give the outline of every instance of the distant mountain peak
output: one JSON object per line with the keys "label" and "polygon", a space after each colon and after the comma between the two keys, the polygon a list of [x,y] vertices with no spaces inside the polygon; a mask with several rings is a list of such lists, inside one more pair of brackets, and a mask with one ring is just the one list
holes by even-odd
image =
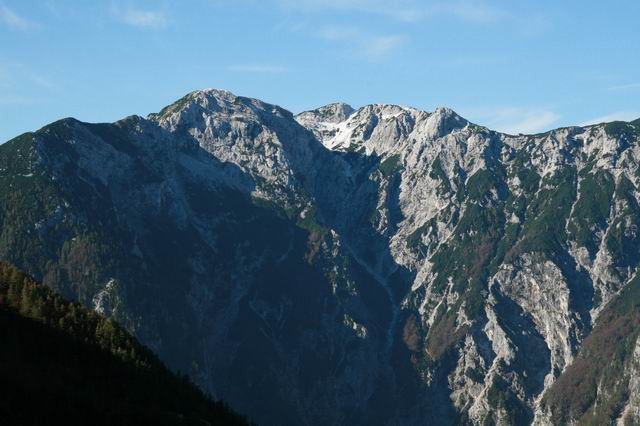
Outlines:
{"label": "distant mountain peak", "polygon": [[295,116],[296,121],[306,128],[313,132],[318,139],[323,142],[332,138],[336,134],[338,126],[355,113],[355,109],[345,103],[338,102],[329,104],[312,110],[303,112]]}
{"label": "distant mountain peak", "polygon": [[354,108],[347,104],[342,102],[336,102],[308,111],[302,112],[296,116],[304,120],[306,118],[320,120],[325,122],[336,123],[344,121],[356,111]]}
{"label": "distant mountain peak", "polygon": [[399,141],[413,139],[433,139],[467,126],[469,122],[450,108],[440,107],[431,113],[411,107],[391,104],[370,104],[355,110],[345,103],[334,103],[309,111],[298,114],[295,118],[302,125],[313,132],[320,141],[329,149],[342,150],[348,150],[361,149],[375,132],[388,133],[388,140]]}
{"label": "distant mountain peak", "polygon": [[229,91],[219,89],[209,88],[191,92],[164,108],[158,113],[149,114],[148,119],[158,122],[163,127],[174,129],[179,125],[185,125],[189,127],[195,127],[206,126],[207,117],[244,117],[249,120],[260,121],[266,117],[273,116],[292,118],[292,113],[276,105],[267,103],[257,99],[235,95]]}
{"label": "distant mountain peak", "polygon": [[434,134],[437,133],[440,135],[446,134],[456,129],[464,128],[466,126],[471,123],[448,107],[439,107],[434,110],[434,112],[430,115],[429,120],[434,125],[438,127],[434,129]]}
{"label": "distant mountain peak", "polygon": [[[370,104],[357,109],[344,102],[335,102],[295,115],[295,120],[301,125],[312,132],[320,142],[330,149],[349,150],[352,144],[360,145],[378,125],[393,127],[406,136],[417,123],[422,131],[421,137],[433,138],[440,137],[454,130],[463,128],[470,123],[451,109],[446,107],[439,107],[430,113],[413,107],[391,104]],[[230,91],[213,88],[208,88],[200,90],[193,91],[164,108],[158,113],[150,114],[148,118],[172,129],[180,123],[188,122],[191,126],[206,116],[222,113],[238,116],[254,117],[274,114],[281,117],[294,117],[290,112],[278,106],[255,99],[236,95]]]}

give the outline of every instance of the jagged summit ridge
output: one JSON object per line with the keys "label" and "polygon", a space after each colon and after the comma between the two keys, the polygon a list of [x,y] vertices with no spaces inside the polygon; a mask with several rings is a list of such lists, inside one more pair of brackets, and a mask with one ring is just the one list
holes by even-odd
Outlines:
{"label": "jagged summit ridge", "polygon": [[[371,104],[355,109],[346,103],[336,102],[294,116],[295,120],[305,128],[311,131],[318,140],[329,149],[345,151],[362,149],[368,153],[375,152],[380,153],[385,151],[366,144],[372,139],[390,139],[419,141],[426,139],[435,139],[461,130],[468,126],[473,126],[479,129],[489,130],[471,123],[450,108],[442,106],[430,112],[411,107],[391,104]],[[289,118],[294,115],[282,107],[253,98],[238,96],[229,91],[215,88],[207,88],[190,93],[164,108],[158,113],[149,114],[148,119],[159,123],[166,128],[176,129],[180,125],[194,126],[200,122],[217,115],[230,115],[236,118],[242,117],[255,120],[261,120],[266,116],[272,115]],[[606,123],[587,126],[568,128],[577,131],[583,128],[596,128]],[[640,119],[627,123],[621,123],[631,129],[639,123]]]}
{"label": "jagged summit ridge", "polygon": [[295,117],[298,122],[313,132],[320,141],[329,149],[343,151],[353,151],[360,150],[370,153],[384,154],[390,152],[396,152],[405,149],[407,145],[417,141],[432,140],[465,128],[470,123],[449,108],[441,107],[430,113],[415,108],[390,104],[373,104],[364,106],[348,114],[335,114],[336,104],[332,104],[315,110],[299,114]]}
{"label": "jagged summit ridge", "polygon": [[[295,116],[295,120],[305,128],[311,131],[318,140],[329,149],[344,150],[364,149],[368,152],[380,152],[379,148],[367,146],[367,142],[372,139],[420,140],[426,138],[434,139],[466,126],[470,123],[449,108],[441,107],[430,113],[411,107],[388,104],[372,104],[356,109],[345,103],[337,102],[310,111],[306,111]],[[215,89],[205,89],[192,92],[157,113],[150,114],[148,118],[159,123],[163,127],[174,130],[181,126],[192,128],[206,126],[207,122],[220,116],[230,116],[237,119],[260,120],[273,116],[281,118],[293,116],[290,112],[280,107],[257,99],[239,96],[225,90]]]}
{"label": "jagged summit ridge", "polygon": [[210,88],[191,92],[163,109],[158,113],[149,114],[149,119],[170,127],[184,120],[192,120],[216,114],[246,115],[256,117],[263,114],[271,114],[290,117],[292,113],[276,105],[270,104],[254,98],[239,96],[225,90]]}
{"label": "jagged summit ridge", "polygon": [[319,121],[333,123],[338,123],[345,120],[355,112],[355,109],[346,103],[336,102],[308,111],[302,112],[296,116],[300,120]]}

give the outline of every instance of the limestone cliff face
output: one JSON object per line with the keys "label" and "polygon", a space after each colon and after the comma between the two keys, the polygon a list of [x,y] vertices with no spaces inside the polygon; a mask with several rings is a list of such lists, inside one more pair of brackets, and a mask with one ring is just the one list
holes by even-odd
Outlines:
{"label": "limestone cliff face", "polygon": [[[173,367],[187,373],[202,387],[262,424],[423,424],[426,418],[445,424],[494,422],[498,424],[543,423],[559,412],[544,402],[544,395],[570,367],[600,316],[634,280],[640,256],[638,235],[639,123],[616,123],[561,129],[535,136],[507,136],[471,123],[444,107],[431,113],[394,105],[369,105],[356,110],[345,104],[334,104],[294,116],[280,107],[214,89],[193,92],[149,118],[130,117],[114,124],[86,124],[68,118],[0,146],[1,216],[0,255],[76,299],[122,322]],[[635,382],[629,380],[625,416],[637,414]]]}
{"label": "limestone cliff face", "polygon": [[[515,137],[496,133],[472,124],[443,107],[430,114],[403,107],[377,105],[362,108],[343,121],[331,125],[338,130],[322,141],[329,148],[380,157],[381,166],[393,162],[396,171],[381,188],[377,229],[390,237],[390,250],[395,261],[415,273],[410,292],[404,297],[403,309],[415,312],[422,320],[424,343],[429,358],[437,358],[446,347],[456,366],[447,370],[450,396],[454,406],[469,421],[480,424],[489,417],[498,422],[531,421],[543,394],[572,362],[582,342],[608,302],[636,276],[637,250],[638,123],[613,123],[583,128],[561,129],[540,135]],[[436,365],[425,376],[433,375],[442,366]]]}

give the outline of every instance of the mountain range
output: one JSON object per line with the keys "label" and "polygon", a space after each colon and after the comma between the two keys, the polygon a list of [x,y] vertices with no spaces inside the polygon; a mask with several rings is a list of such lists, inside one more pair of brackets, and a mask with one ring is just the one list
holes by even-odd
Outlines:
{"label": "mountain range", "polygon": [[404,106],[375,104],[356,109],[340,102],[296,115],[276,105],[214,89],[193,92],[149,117],[131,116],[114,123],[90,124],[69,117],[0,145],[0,256],[63,295],[119,323],[157,354],[172,370],[184,372],[203,390],[259,424],[625,424],[640,422],[639,261],[640,120],[563,128],[536,135],[506,135],[470,122],[446,107],[427,112]]}

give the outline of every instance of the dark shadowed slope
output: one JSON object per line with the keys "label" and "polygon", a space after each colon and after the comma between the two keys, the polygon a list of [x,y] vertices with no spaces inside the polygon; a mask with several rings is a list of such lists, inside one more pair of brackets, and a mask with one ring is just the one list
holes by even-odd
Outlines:
{"label": "dark shadowed slope", "polygon": [[210,425],[242,425],[247,423],[223,404],[209,399],[185,378],[176,377],[146,348],[141,345],[121,327],[99,315],[67,301],[46,287],[36,283],[13,267],[5,263],[0,263],[0,328],[2,332],[0,356],[0,380],[3,396],[0,400],[0,416],[3,424],[103,424],[107,425],[142,424],[177,425],[187,424]]}

